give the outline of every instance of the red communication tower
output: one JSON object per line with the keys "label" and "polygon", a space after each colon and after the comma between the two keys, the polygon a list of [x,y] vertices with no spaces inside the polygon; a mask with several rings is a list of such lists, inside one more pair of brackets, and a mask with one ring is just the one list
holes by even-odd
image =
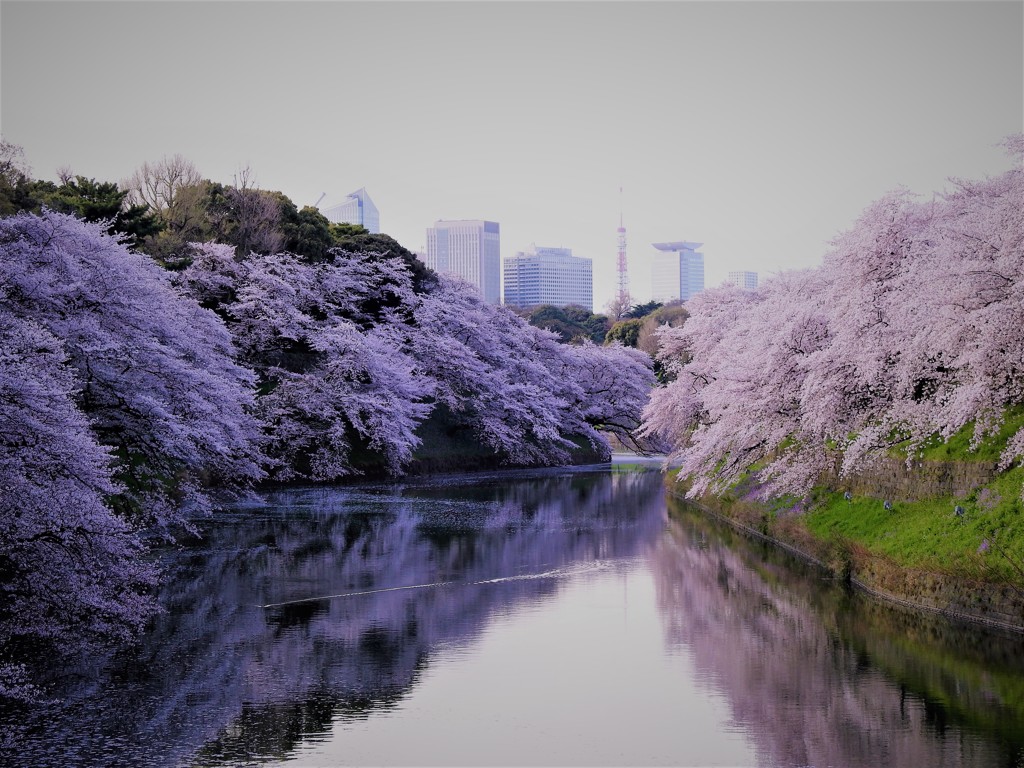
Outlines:
{"label": "red communication tower", "polygon": [[620,225],[618,229],[617,287],[616,302],[620,312],[628,311],[631,305],[626,248],[626,230],[623,224],[622,209],[622,189],[620,186]]}

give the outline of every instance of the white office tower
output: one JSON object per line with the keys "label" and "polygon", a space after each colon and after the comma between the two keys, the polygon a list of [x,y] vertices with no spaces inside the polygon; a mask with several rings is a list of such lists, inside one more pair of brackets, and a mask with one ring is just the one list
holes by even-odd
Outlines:
{"label": "white office tower", "polygon": [[675,300],[688,300],[704,289],[704,267],[703,254],[697,251],[703,244],[689,241],[654,243],[653,247],[658,251],[652,256],[652,300],[665,303]]}
{"label": "white office tower", "polygon": [[501,296],[500,287],[501,276],[500,241],[499,223],[481,220],[440,220],[431,228],[427,228],[427,252],[425,262],[430,268],[440,273],[450,273],[458,275],[476,286],[487,303],[499,304]]}
{"label": "white office tower", "polygon": [[531,245],[530,249],[504,260],[504,305],[525,308],[544,304],[557,306],[578,305],[593,311],[593,293],[592,260],[572,255],[571,249],[539,247]]}
{"label": "white office tower", "polygon": [[321,210],[324,216],[332,223],[348,223],[361,225],[372,233],[380,233],[379,212],[364,187],[346,196],[344,201],[338,204]]}
{"label": "white office tower", "polygon": [[756,290],[758,286],[758,273],[751,271],[729,271],[727,281],[728,283],[745,290]]}

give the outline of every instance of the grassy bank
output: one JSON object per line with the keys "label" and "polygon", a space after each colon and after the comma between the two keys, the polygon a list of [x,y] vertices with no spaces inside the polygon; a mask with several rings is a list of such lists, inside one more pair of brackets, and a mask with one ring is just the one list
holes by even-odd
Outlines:
{"label": "grassy bank", "polygon": [[1024,468],[1016,467],[963,497],[950,496],[913,501],[891,501],[891,510],[884,509],[884,500],[867,496],[854,496],[847,501],[838,490],[818,489],[811,507],[802,520],[808,531],[821,540],[843,542],[858,546],[904,567],[966,576],[991,581],[1019,582],[1024,588],[1024,516],[1020,497],[1024,480]]}
{"label": "grassy bank", "polygon": [[[972,451],[969,427],[945,442],[925,446],[908,470],[897,457],[890,462],[888,475],[879,474],[879,489],[890,480],[894,463],[905,474],[899,486],[903,497],[892,495],[892,489],[875,493],[870,471],[852,482],[834,479],[818,486],[804,499],[787,498],[764,502],[751,497],[757,472],[752,472],[723,495],[698,498],[697,503],[743,527],[794,548],[826,565],[836,574],[885,597],[938,611],[1024,629],[1024,503],[1020,500],[1024,483],[1024,466],[998,472],[993,469],[975,473],[973,482],[951,481],[944,493],[935,476],[961,477],[965,474],[947,471],[973,462],[993,464],[1009,437],[1024,420],[1024,412],[1016,410],[1000,432]],[[674,492],[684,493],[686,485],[672,480]]]}

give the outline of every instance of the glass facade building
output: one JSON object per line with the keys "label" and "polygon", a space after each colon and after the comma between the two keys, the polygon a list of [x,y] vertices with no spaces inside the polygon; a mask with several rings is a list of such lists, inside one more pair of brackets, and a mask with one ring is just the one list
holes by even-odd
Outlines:
{"label": "glass facade building", "polygon": [[347,196],[345,200],[339,204],[320,210],[331,223],[348,223],[361,225],[372,233],[380,233],[379,211],[363,187]]}
{"label": "glass facade building", "polygon": [[438,220],[433,227],[427,229],[427,252],[424,261],[428,267],[440,273],[452,273],[460,276],[477,287],[486,301],[498,305],[501,299],[501,289],[500,228],[498,223],[484,220]]}
{"label": "glass facade building", "polygon": [[593,293],[592,260],[572,255],[571,249],[561,248],[547,248],[532,246],[527,252],[520,252],[504,261],[504,305],[523,308],[546,304],[558,306],[578,305],[593,312]]}
{"label": "glass facade building", "polygon": [[675,300],[688,300],[704,289],[704,255],[696,250],[704,244],[687,241],[666,243],[654,243],[653,247],[658,251],[652,258],[652,300],[664,303]]}

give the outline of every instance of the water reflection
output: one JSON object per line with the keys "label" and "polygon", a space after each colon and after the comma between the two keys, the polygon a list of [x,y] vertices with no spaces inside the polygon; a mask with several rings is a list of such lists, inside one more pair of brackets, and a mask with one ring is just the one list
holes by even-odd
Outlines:
{"label": "water reflection", "polygon": [[494,612],[553,593],[567,575],[635,554],[664,527],[664,511],[659,474],[571,470],[482,476],[392,487],[292,490],[271,496],[267,504],[238,509],[204,524],[203,541],[170,558],[171,580],[161,599],[168,611],[154,626],[141,650],[116,662],[103,689],[66,691],[67,704],[10,718],[26,728],[14,747],[34,765],[226,765],[287,756],[299,743],[325,734],[331,725],[391,706],[409,690],[437,646],[469,641]]}
{"label": "water reflection", "polygon": [[[161,598],[167,609],[139,648],[116,659],[98,660],[88,683],[63,683],[61,703],[42,709],[0,711],[0,763],[30,766],[227,766],[286,763],[306,765],[385,760],[379,735],[396,741],[434,738],[443,729],[455,743],[468,721],[481,729],[465,735],[466,749],[446,744],[452,763],[502,762],[493,743],[527,743],[517,764],[735,764],[741,759],[767,766],[1024,766],[1024,667],[1020,638],[967,629],[863,599],[769,548],[752,544],[673,500],[665,501],[660,474],[591,468],[472,476],[389,486],[287,491],[205,522],[202,540],[167,555],[168,583]],[[490,692],[512,679],[508,700],[496,705]],[[392,750],[391,763],[411,762]],[[474,721],[473,708],[490,710]]]}
{"label": "water reflection", "polygon": [[728,697],[734,718],[754,740],[760,764],[776,766],[1024,766],[1024,659],[1021,638],[949,624],[941,618],[899,610],[855,594],[772,548],[752,544],[672,499],[669,535],[661,538],[650,558],[668,642],[691,651],[699,674]]}

